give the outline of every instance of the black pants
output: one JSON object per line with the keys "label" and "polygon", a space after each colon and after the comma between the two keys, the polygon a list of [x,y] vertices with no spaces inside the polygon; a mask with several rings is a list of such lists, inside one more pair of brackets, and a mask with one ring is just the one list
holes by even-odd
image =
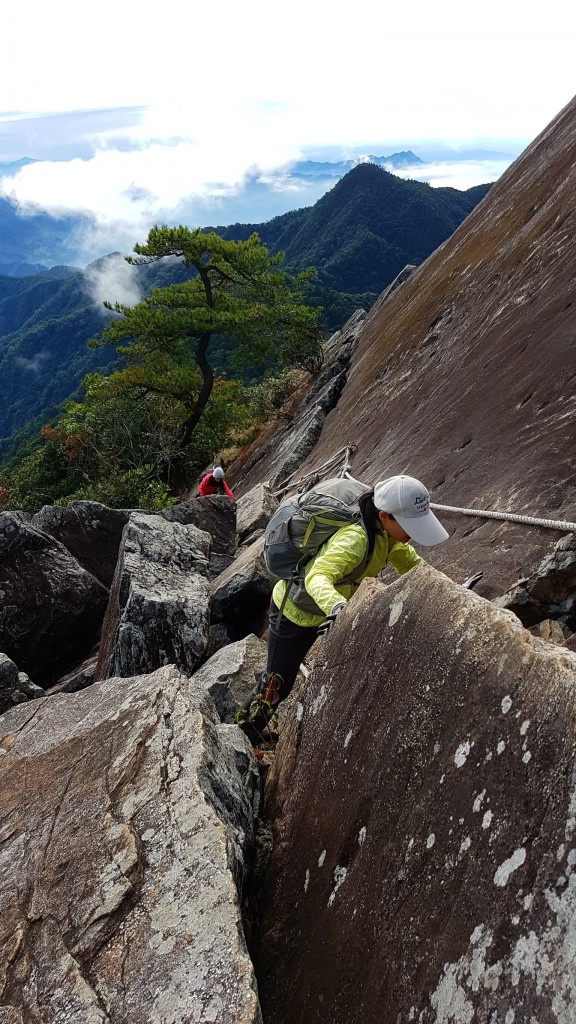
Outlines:
{"label": "black pants", "polygon": [[285,699],[292,690],[300,664],[318,636],[317,627],[307,627],[298,625],[292,622],[284,615],[280,616],[279,610],[271,600],[269,615],[269,627],[267,673],[275,673],[281,676],[283,681],[279,689],[281,700]]}
{"label": "black pants", "polygon": [[[270,709],[266,710],[262,707],[256,712],[253,708],[253,700],[260,694],[270,693],[266,699],[271,702],[271,707],[275,708],[278,702],[284,700],[292,690],[300,664],[317,637],[317,627],[304,627],[296,625],[280,613],[273,601],[271,601],[269,615],[269,633],[267,667],[260,677],[256,685],[242,705],[242,712],[249,717],[239,721],[239,725],[253,744],[258,745],[263,737],[263,731],[270,716]],[[273,673],[281,677],[282,681],[274,680],[279,700],[273,696],[268,689],[269,682],[266,676]]]}

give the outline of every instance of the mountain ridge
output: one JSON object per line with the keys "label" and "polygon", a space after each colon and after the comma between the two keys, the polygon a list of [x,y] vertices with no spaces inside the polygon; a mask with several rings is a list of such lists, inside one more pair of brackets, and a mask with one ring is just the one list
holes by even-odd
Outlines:
{"label": "mountain ridge", "polygon": [[[490,184],[479,185],[465,191],[448,188],[433,188],[428,184],[400,178],[373,164],[365,163],[356,166],[314,205],[281,215],[263,224],[236,224],[211,228],[227,240],[243,240],[255,231],[273,252],[283,251],[287,267],[298,269],[313,264],[323,271],[328,269],[327,280],[330,286],[344,292],[373,292],[373,300],[407,263],[419,264],[454,230],[490,189]],[[341,257],[343,236],[347,235],[347,244],[354,238],[353,252],[358,252],[358,228],[360,224],[374,239],[381,239],[381,244],[372,245],[374,265],[369,276],[364,268],[360,276],[355,275],[350,256]],[[331,324],[334,329],[342,324]]]}
{"label": "mountain ridge", "polygon": [[[306,295],[311,304],[328,307],[327,330],[339,328],[358,306],[367,307],[406,264],[420,262],[451,233],[490,186],[479,186],[480,191],[437,190],[417,182],[407,182],[374,165],[362,164],[352,170],[312,207],[286,214],[261,225],[237,225],[216,229],[221,236],[239,241],[256,231],[273,252],[284,250],[286,270],[295,271],[311,264],[318,264],[318,277]],[[57,405],[75,393],[84,374],[97,368],[105,372],[115,364],[115,353],[85,348],[87,340],[101,333],[107,315],[94,299],[93,273],[105,269],[111,257],[102,257],[82,271],[63,268],[24,278],[0,277],[0,454],[12,450],[10,436],[25,429],[26,420],[51,419]],[[184,279],[190,274],[180,265],[161,263],[139,268],[129,268],[118,254],[122,267],[111,274],[109,289],[125,275],[142,294],[157,286]],[[410,222],[409,244],[402,246],[402,225],[407,209],[420,221]],[[117,296],[110,292],[104,297],[114,300]],[[418,232],[425,238],[418,243]]]}

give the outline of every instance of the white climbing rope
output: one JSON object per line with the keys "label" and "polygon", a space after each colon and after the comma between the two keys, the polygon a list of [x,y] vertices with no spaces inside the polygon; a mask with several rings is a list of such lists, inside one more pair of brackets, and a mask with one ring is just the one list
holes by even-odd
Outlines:
{"label": "white climbing rope", "polygon": [[348,445],[345,450],[344,462],[341,470],[339,475],[342,477],[349,475],[350,459],[352,453],[356,450],[357,446],[353,445],[354,446]]}
{"label": "white climbing rope", "polygon": [[438,504],[434,503],[430,503],[430,507],[435,510],[457,513],[485,518],[491,518],[556,529],[570,531],[576,531],[576,522],[562,521],[557,521],[538,517],[526,516],[510,513],[456,507]]}
{"label": "white climbing rope", "polygon": [[[530,525],[540,526],[570,532],[576,531],[576,522],[560,521],[539,517],[526,516],[512,513],[464,508],[439,504],[430,502],[430,507],[435,510],[446,512],[450,512],[490,519],[496,519]],[[294,488],[298,489],[306,482],[317,476],[325,470],[334,469],[340,462],[342,466],[338,475],[342,477],[346,476],[353,479],[349,471],[351,455],[356,451],[358,445],[348,444],[320,466],[292,482],[295,471],[287,477],[280,489],[273,492],[274,496],[282,495],[286,491]]]}

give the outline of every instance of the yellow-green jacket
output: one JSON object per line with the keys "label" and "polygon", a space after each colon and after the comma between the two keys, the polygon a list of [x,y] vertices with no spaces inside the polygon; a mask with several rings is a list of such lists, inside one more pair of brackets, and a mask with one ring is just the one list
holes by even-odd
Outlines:
{"label": "yellow-green jacket", "polygon": [[[282,614],[295,624],[303,626],[318,626],[338,601],[349,599],[365,577],[375,577],[389,562],[400,575],[423,561],[411,545],[394,540],[385,532],[377,529],[374,548],[370,559],[361,576],[352,583],[339,583],[360,564],[365,556],[368,541],[365,529],[359,525],[345,525],[330,537],[305,567],[305,589],[324,614],[311,614],[300,609],[289,598],[285,601]],[[288,583],[281,579],[273,590],[273,602],[280,608]]]}

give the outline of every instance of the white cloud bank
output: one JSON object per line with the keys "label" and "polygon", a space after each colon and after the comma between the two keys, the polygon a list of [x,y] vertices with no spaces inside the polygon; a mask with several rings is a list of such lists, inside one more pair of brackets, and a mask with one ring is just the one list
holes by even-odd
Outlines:
{"label": "white cloud bank", "polygon": [[[498,150],[500,141],[533,139],[571,97],[576,4],[571,0],[415,0],[407,7],[360,0],[339,15],[329,0],[292,0],[289,6],[254,0],[248,6],[229,0],[210,6],[187,0],[165,0],[160,7],[149,0],[107,0],[79,5],[77,0],[5,0],[0,92],[6,113],[0,116],[0,163],[26,156],[40,159],[0,186],[26,210],[94,212],[102,239],[115,237],[115,248],[141,240],[151,223],[181,219],[202,225],[266,219],[256,199],[267,191],[269,216],[316,201],[320,187],[277,172],[313,149],[382,155],[402,147],[418,151],[418,140],[440,140],[447,146],[483,145]],[[459,188],[496,179],[510,160],[484,161],[448,160],[405,175]]]}
{"label": "white cloud bank", "polygon": [[489,159],[485,160],[471,159],[470,160],[440,161],[420,165],[403,170],[397,170],[392,172],[401,177],[430,183],[434,187],[449,187],[464,190],[480,184],[496,181],[513,161],[509,159]]}

